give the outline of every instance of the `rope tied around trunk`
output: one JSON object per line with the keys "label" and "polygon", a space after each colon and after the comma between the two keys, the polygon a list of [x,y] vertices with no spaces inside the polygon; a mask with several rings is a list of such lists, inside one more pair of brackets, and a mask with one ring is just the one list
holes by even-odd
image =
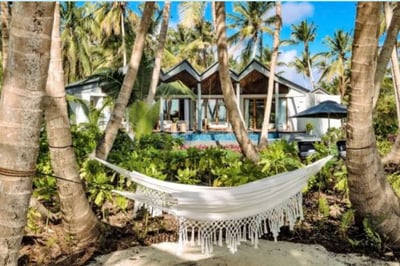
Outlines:
{"label": "rope tied around trunk", "polygon": [[0,175],[3,175],[11,177],[31,177],[35,175],[36,173],[36,167],[35,169],[27,170],[19,170],[11,169],[0,167]]}

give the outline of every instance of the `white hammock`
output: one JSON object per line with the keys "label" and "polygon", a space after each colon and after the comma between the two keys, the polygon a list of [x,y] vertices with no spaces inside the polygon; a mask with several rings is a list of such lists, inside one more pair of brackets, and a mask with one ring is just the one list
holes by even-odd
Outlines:
{"label": "white hammock", "polygon": [[127,177],[137,184],[136,192],[120,191],[113,191],[135,201],[134,214],[143,206],[154,216],[160,215],[163,211],[174,215],[179,220],[179,248],[178,253],[182,252],[185,245],[189,242],[193,245],[197,244],[201,246],[202,253],[210,254],[213,250],[213,243],[222,246],[223,238],[232,253],[236,252],[240,242],[248,239],[257,247],[259,237],[266,233],[271,232],[276,241],[281,226],[288,222],[291,230],[298,218],[303,219],[302,202],[302,190],[306,185],[308,178],[316,174],[333,156],[328,156],[303,168],[279,174],[235,187],[212,187],[180,184],[164,181],[149,177],[138,172],[127,170],[100,159],[94,158],[106,166]]}

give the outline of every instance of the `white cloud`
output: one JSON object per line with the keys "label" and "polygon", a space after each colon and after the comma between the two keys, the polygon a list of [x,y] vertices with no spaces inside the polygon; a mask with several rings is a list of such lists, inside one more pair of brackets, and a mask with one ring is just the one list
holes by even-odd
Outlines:
{"label": "white cloud", "polygon": [[312,16],[314,12],[314,8],[312,4],[305,2],[289,2],[282,5],[282,17],[283,23],[284,25],[288,25],[295,24],[301,21],[305,18],[310,17]]}

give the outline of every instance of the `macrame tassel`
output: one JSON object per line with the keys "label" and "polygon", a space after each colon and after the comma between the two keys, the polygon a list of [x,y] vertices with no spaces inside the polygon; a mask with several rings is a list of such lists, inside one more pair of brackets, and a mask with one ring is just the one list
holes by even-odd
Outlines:
{"label": "macrame tassel", "polygon": [[247,224],[243,225],[243,228],[241,240],[243,241],[247,241],[247,225],[245,225]]}
{"label": "macrame tassel", "polygon": [[186,236],[187,236],[186,232],[187,230],[185,224],[185,219],[183,218],[179,218],[179,233],[178,237],[179,237],[178,243],[177,254],[180,255],[183,253],[184,247],[186,243],[185,235]]}
{"label": "macrame tassel", "polygon": [[197,245],[201,245],[202,231],[200,227],[198,230],[198,238]]}
{"label": "macrame tassel", "polygon": [[222,247],[223,243],[222,240],[223,242],[223,235],[222,228],[219,228],[218,244],[218,246]]}
{"label": "macrame tassel", "polygon": [[195,236],[195,228],[193,227],[191,227],[191,234],[190,245],[193,246],[195,245],[194,234]]}
{"label": "macrame tassel", "polygon": [[302,216],[302,196],[300,192],[274,208],[256,215],[239,219],[228,220],[224,221],[204,221],[188,220],[183,217],[179,218],[179,244],[178,248],[182,251],[188,241],[192,246],[196,244],[201,247],[202,254],[211,254],[213,251],[213,245],[223,246],[223,240],[231,253],[235,253],[242,241],[249,240],[254,247],[258,249],[259,239],[265,233],[271,232],[276,242],[281,227],[287,222],[292,230],[298,218]]}

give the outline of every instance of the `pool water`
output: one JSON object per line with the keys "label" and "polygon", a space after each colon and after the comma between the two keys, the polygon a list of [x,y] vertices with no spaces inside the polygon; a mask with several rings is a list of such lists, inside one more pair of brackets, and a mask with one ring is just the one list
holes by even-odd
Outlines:
{"label": "pool water", "polygon": [[[189,132],[187,133],[179,133],[173,134],[173,136],[183,138],[185,142],[200,141],[236,141],[236,138],[233,132],[199,132],[201,133],[195,132]],[[249,137],[252,142],[258,142],[260,137],[260,133],[256,132],[249,132]],[[268,139],[277,139],[278,137],[278,133],[273,132],[268,134]]]}

